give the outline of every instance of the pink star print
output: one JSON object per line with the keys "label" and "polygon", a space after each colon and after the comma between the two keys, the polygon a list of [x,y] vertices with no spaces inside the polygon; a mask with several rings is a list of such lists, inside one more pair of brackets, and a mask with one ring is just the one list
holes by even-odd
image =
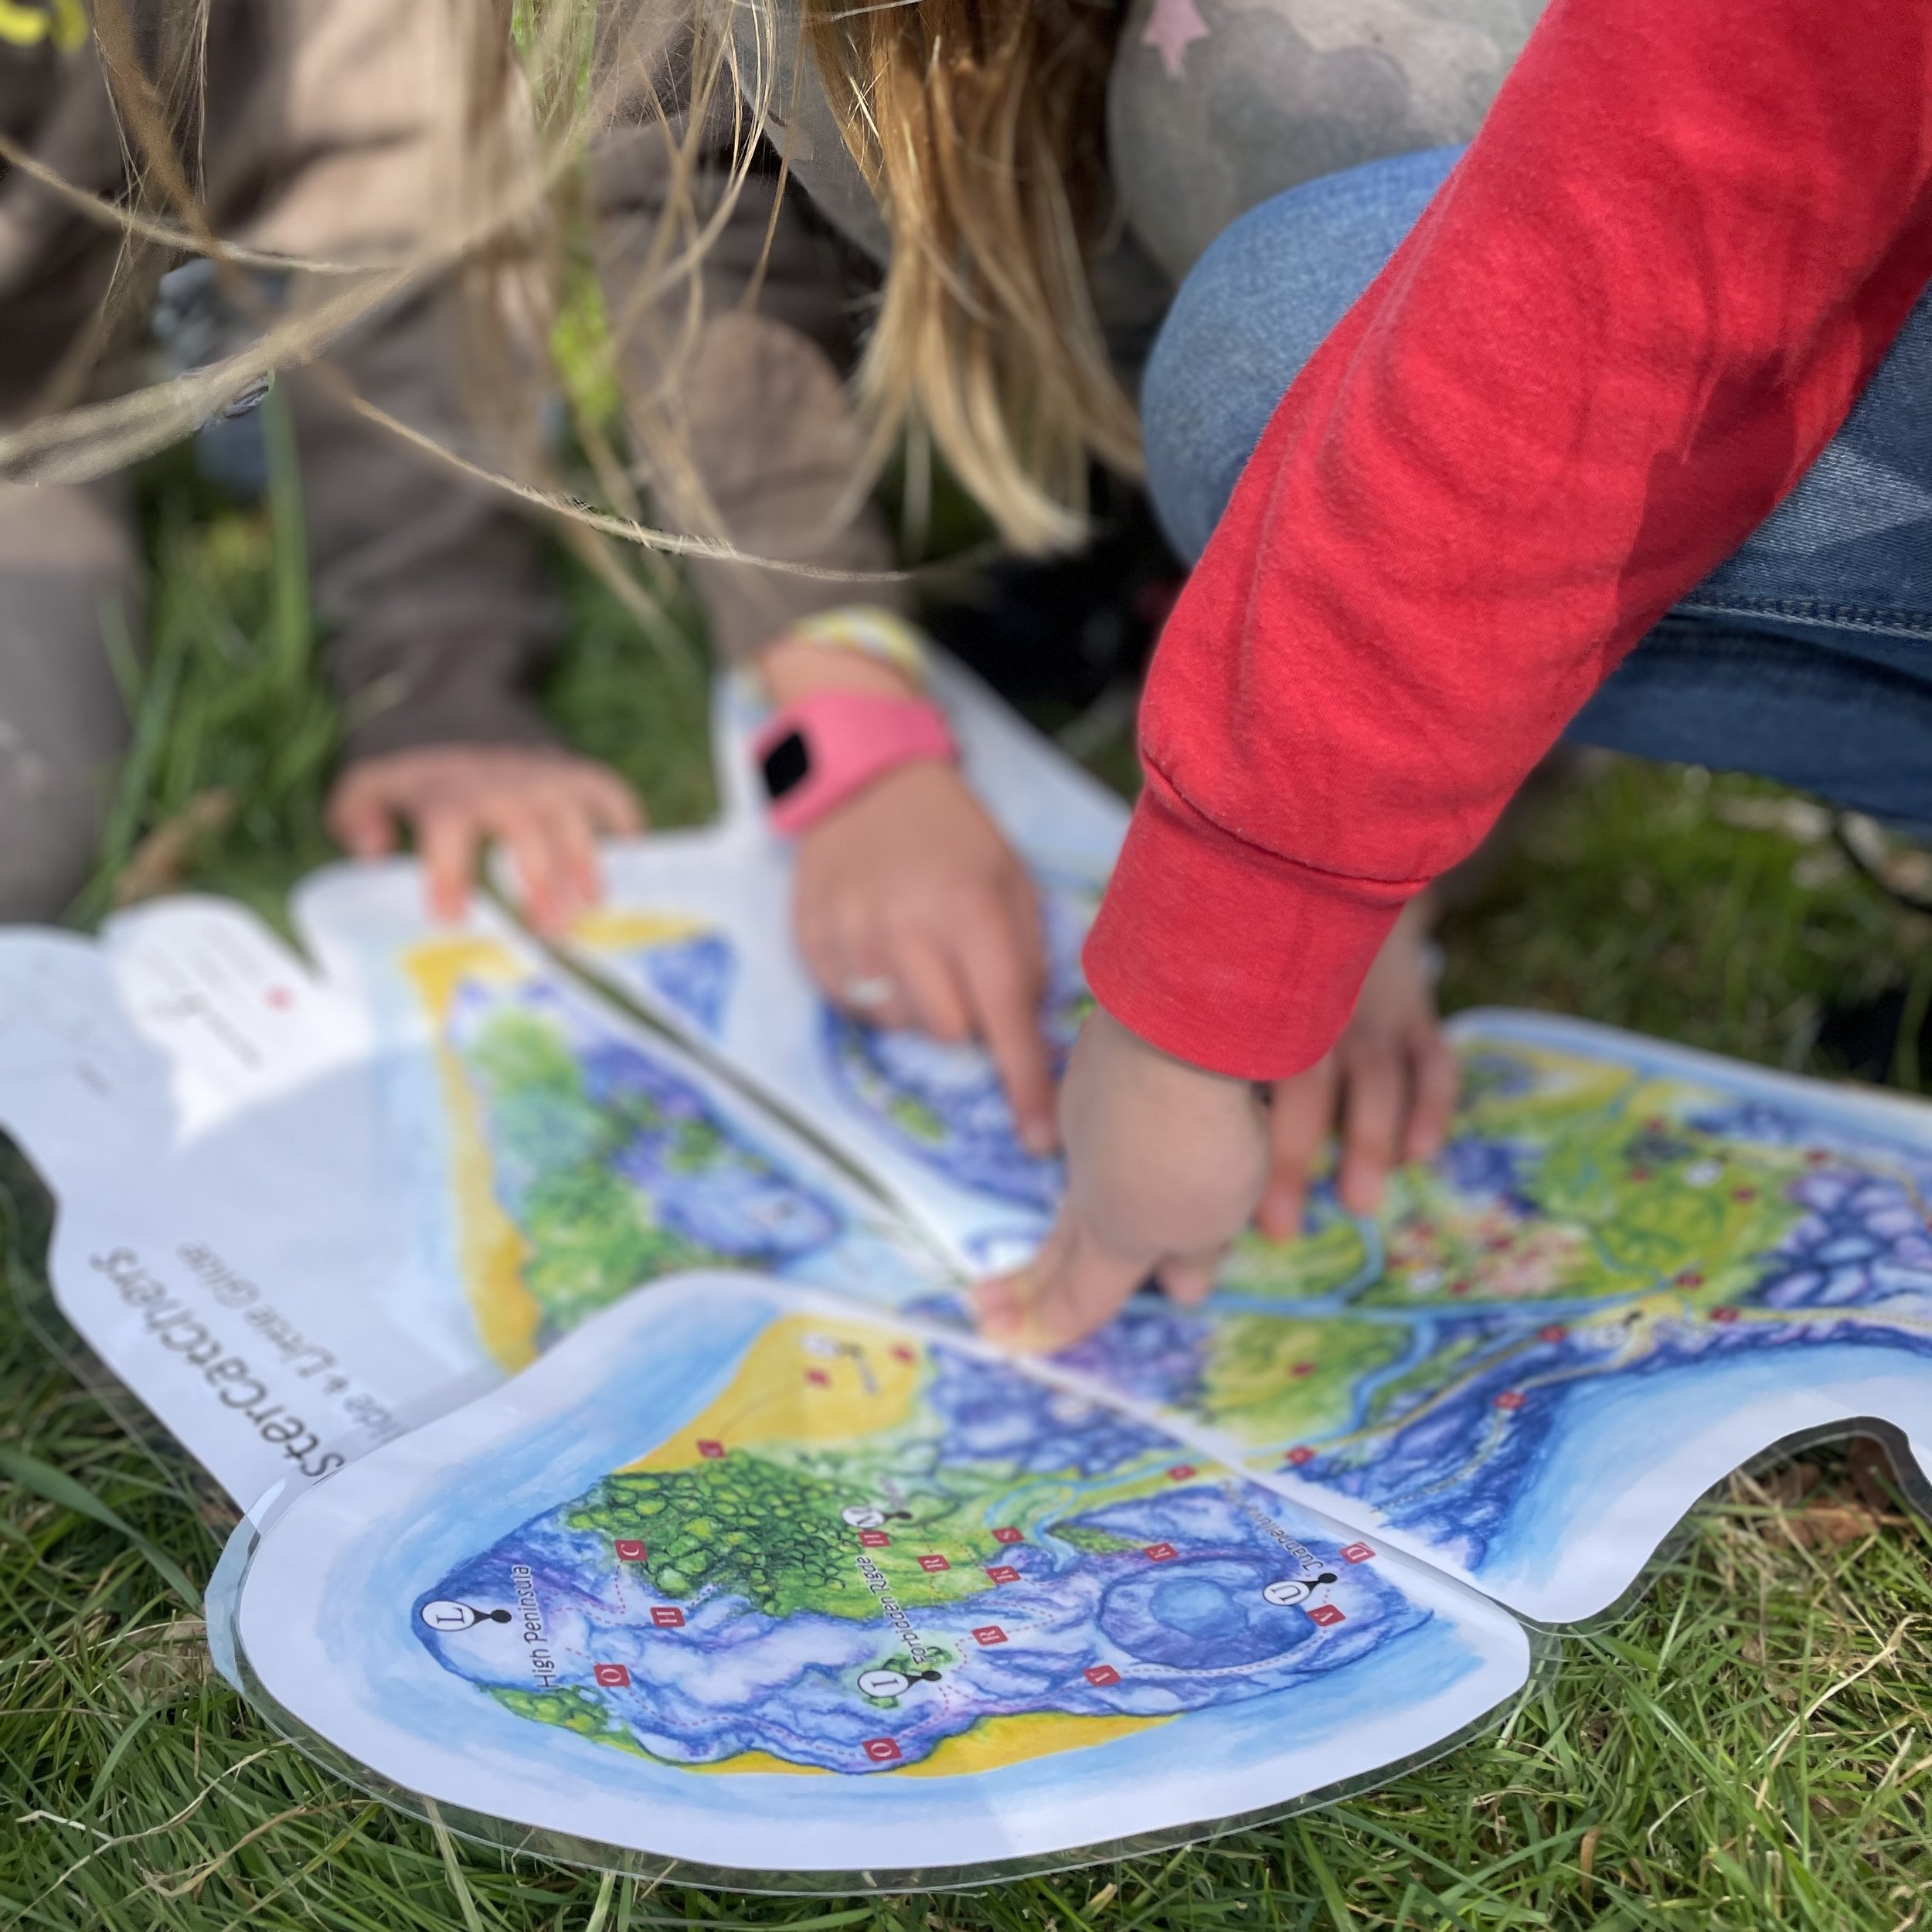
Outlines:
{"label": "pink star print", "polygon": [[1169,79],[1181,78],[1185,49],[1190,44],[1208,37],[1212,31],[1198,9],[1195,0],[1155,0],[1155,9],[1141,37],[1142,44],[1159,50]]}

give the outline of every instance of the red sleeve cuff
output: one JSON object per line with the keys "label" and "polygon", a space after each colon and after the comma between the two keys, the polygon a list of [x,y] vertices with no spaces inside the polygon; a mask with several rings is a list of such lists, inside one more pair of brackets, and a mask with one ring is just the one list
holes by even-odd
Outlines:
{"label": "red sleeve cuff", "polygon": [[1426,882],[1387,883],[1321,872],[1245,843],[1202,816],[1151,771],[1083,957],[1088,982],[1099,1002],[1121,1024],[1175,1058],[1228,1076],[1260,1080],[1286,1077],[1315,1063],[1332,1046],[1350,1015],[1363,978],[1404,903]]}

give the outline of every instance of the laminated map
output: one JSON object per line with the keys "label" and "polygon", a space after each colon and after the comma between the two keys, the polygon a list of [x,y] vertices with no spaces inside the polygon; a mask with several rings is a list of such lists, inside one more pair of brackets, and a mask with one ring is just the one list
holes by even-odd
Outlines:
{"label": "laminated map", "polygon": [[[1004,1355],[975,1338],[964,1292],[974,1275],[1027,1253],[1049,1225],[1060,1176],[1019,1148],[985,1055],[859,1027],[825,1005],[788,943],[789,860],[752,813],[740,778],[750,701],[727,689],[716,720],[731,803],[718,826],[614,847],[607,901],[553,954],[494,903],[437,925],[411,864],[330,868],[295,894],[287,937],[225,901],[182,897],[117,916],[98,935],[0,930],[0,1121],[56,1197],[49,1274],[58,1305],[105,1362],[250,1512],[209,1590],[216,1660],[274,1725],[367,1788],[505,1845],[702,1882],[801,1889],[962,1883],[1176,1842],[1321,1800],[1446,1750],[1520,1696],[1566,1626],[1615,1612],[1702,1492],[1775,1447],[1859,1427],[1886,1444],[1905,1495],[1923,1508],[1932,1466],[1932,1107],[1765,1071],[1566,1019],[1478,1010],[1450,1021],[1463,1092],[1443,1155],[1399,1174],[1372,1220],[1345,1214],[1323,1179],[1302,1239],[1241,1238],[1199,1307],[1144,1292],[1105,1330],[1047,1361]],[[1121,809],[956,672],[941,677],[971,776],[1039,879],[1053,962],[1042,1026],[1064,1046],[1085,1008],[1078,948],[1121,831]]]}

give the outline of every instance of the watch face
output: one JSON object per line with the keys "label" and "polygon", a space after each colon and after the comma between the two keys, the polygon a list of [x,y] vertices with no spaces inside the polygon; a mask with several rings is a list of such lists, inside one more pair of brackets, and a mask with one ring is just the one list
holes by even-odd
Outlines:
{"label": "watch face", "polygon": [[809,754],[804,738],[794,730],[774,744],[762,760],[762,773],[767,797],[774,802],[784,798],[804,781],[810,769]]}

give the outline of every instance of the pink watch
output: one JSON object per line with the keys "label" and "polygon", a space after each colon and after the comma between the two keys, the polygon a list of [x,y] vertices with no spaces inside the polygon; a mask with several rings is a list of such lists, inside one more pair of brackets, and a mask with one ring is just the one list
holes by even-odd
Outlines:
{"label": "pink watch", "polygon": [[945,717],[935,706],[923,700],[830,689],[808,696],[782,708],[759,734],[752,744],[770,803],[771,822],[780,832],[795,836],[871,782],[901,765],[919,760],[951,760],[957,750]]}

